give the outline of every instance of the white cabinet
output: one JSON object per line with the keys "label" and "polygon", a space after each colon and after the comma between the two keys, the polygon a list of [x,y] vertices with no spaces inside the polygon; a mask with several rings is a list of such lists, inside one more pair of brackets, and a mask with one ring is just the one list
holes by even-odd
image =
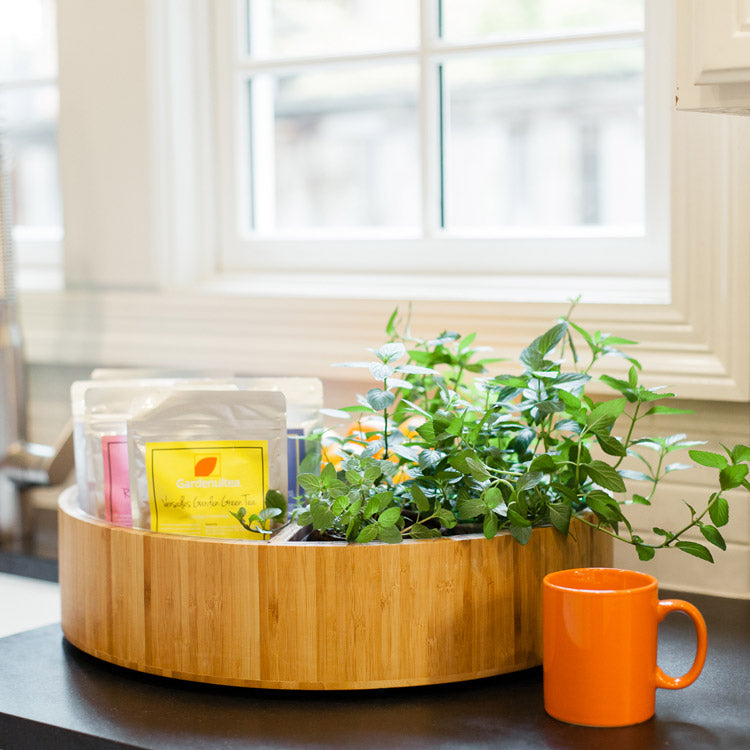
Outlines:
{"label": "white cabinet", "polygon": [[678,109],[741,114],[750,114],[750,0],[677,0],[676,7],[677,58],[676,65],[676,105]]}

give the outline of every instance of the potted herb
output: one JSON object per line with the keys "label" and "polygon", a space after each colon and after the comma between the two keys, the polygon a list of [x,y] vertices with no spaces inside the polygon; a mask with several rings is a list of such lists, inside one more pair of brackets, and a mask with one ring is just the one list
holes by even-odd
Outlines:
{"label": "potted herb", "polygon": [[[510,374],[490,375],[488,353],[469,336],[445,332],[432,341],[417,339],[392,316],[387,326],[387,340],[368,361],[347,364],[368,369],[377,382],[355,405],[333,412],[349,425],[344,434],[323,440],[324,469],[300,474],[306,497],[294,512],[297,522],[312,527],[315,535],[307,539],[280,532],[266,541],[222,540],[156,533],[102,523],[77,512],[71,495],[60,500],[60,559],[63,629],[69,641],[92,654],[143,671],[206,682],[278,689],[342,690],[432,684],[496,675],[539,665],[542,660],[541,580],[546,573],[567,568],[611,565],[613,538],[633,545],[643,560],[668,547],[711,561],[710,546],[725,547],[720,530],[728,521],[727,490],[747,484],[749,447],[738,445],[722,454],[702,450],[683,435],[642,437],[642,419],[678,411],[668,404],[673,394],[640,383],[638,361],[619,350],[633,342],[579,327],[569,313],[522,350],[519,368]],[[718,469],[718,486],[701,509],[687,508],[686,520],[675,530],[653,529],[661,541],[652,545],[636,534],[626,516],[632,504],[650,504],[665,474],[687,467],[673,459],[679,449],[687,449],[694,462]],[[609,356],[624,356],[630,365],[626,376],[599,375],[611,397],[595,401],[588,393],[594,365]],[[284,515],[284,498],[271,497],[264,515],[237,512],[237,521],[255,530]],[[627,491],[631,480],[639,480],[640,492]]]}
{"label": "potted herb", "polygon": [[[522,546],[528,542],[535,527],[548,526],[567,536],[573,518],[615,539],[634,546],[641,561],[651,559],[657,549],[672,547],[713,563],[709,544],[724,550],[726,545],[719,529],[728,522],[729,507],[725,491],[741,486],[750,489],[747,479],[750,448],[741,444],[726,450],[726,455],[700,450],[684,435],[636,437],[638,423],[651,415],[685,413],[667,404],[675,394],[639,383],[640,362],[619,349],[636,342],[584,329],[570,319],[575,302],[567,314],[520,353],[521,373],[488,376],[486,349],[475,344],[475,336],[445,331],[432,341],[413,337],[408,322],[401,332],[396,309],[386,327],[388,341],[373,352],[373,359],[340,365],[367,369],[378,383],[353,405],[327,414],[349,421],[347,435],[327,435],[323,447],[324,465],[320,475],[304,472],[298,478],[305,491],[305,503],[294,512],[299,525],[312,524],[316,538],[360,543],[373,542],[398,543],[405,539],[430,539],[477,527],[488,539],[505,530]],[[660,541],[653,545],[634,532],[626,512],[632,504],[649,505],[665,475],[691,466],[672,460],[674,452],[687,449],[694,463],[719,469],[719,486],[701,510],[687,505],[687,519],[674,530],[653,528]],[[612,390],[612,397],[595,400],[587,394],[595,363],[616,355],[631,363],[626,378],[600,374],[598,379]],[[631,492],[625,482],[638,479],[641,491]],[[685,538],[697,529],[707,544]],[[627,458],[640,464],[638,472],[626,467]]]}

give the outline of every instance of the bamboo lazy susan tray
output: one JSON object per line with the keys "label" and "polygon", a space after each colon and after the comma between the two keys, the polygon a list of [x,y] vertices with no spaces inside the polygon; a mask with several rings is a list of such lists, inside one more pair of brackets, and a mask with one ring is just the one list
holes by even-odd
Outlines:
{"label": "bamboo lazy susan tray", "polygon": [[258,542],[218,540],[162,534],[110,525],[78,510],[75,487],[61,494],[59,506],[59,558],[63,629],[66,639],[83,651],[114,664],[157,675],[218,684],[281,689],[357,689],[420,685],[473,679],[527,668],[541,664],[541,581],[546,572],[573,567],[611,565],[611,540],[579,523],[566,540],[550,528],[535,529],[530,542],[522,548],[506,533],[487,541],[481,534],[407,542],[398,545],[327,543],[292,541]]}

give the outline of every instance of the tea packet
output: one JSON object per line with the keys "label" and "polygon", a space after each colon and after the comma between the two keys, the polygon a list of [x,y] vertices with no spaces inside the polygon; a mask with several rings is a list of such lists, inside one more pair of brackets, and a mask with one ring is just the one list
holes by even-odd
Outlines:
{"label": "tea packet", "polygon": [[131,526],[131,515],[129,495],[129,478],[127,466],[127,444],[126,423],[130,402],[136,395],[171,387],[175,380],[165,379],[130,379],[99,382],[92,380],[74,382],[71,387],[71,397],[74,425],[74,450],[76,477],[79,494],[79,506],[90,515],[121,525]]}
{"label": "tea packet", "polygon": [[303,472],[320,473],[320,443],[316,437],[323,427],[321,410],[323,406],[323,386],[320,379],[307,377],[243,377],[238,380],[240,387],[257,390],[279,391],[285,395],[287,414],[287,455],[289,507],[294,504],[293,499],[304,496],[304,490],[297,482],[297,475]]}
{"label": "tea packet", "polygon": [[[77,483],[79,491],[79,506],[89,514],[119,525],[131,526],[131,512],[126,425],[131,412],[131,403],[136,399],[177,388],[237,388],[231,381],[218,381],[206,378],[150,377],[125,377],[99,380],[99,370],[94,370],[91,380],[77,381],[71,386],[71,398],[74,421],[74,449]],[[129,371],[115,371],[124,374]]]}
{"label": "tea packet", "polygon": [[270,525],[270,520],[284,515],[287,493],[286,404],[283,393],[266,391],[185,389],[154,393],[132,404],[133,412],[127,426],[131,500],[134,526],[158,532],[222,538],[261,539],[268,536],[259,530]]}

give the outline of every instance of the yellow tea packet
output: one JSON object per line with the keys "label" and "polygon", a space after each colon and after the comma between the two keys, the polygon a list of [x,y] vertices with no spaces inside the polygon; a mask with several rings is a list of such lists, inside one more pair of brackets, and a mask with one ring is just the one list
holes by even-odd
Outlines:
{"label": "yellow tea packet", "polygon": [[265,535],[247,529],[261,527],[246,522],[254,516],[264,521],[271,512],[266,510],[269,498],[287,497],[286,419],[284,394],[264,391],[214,391],[196,390],[157,395],[155,404],[147,400],[128,423],[129,466],[134,526],[161,532],[221,538],[260,539]]}

